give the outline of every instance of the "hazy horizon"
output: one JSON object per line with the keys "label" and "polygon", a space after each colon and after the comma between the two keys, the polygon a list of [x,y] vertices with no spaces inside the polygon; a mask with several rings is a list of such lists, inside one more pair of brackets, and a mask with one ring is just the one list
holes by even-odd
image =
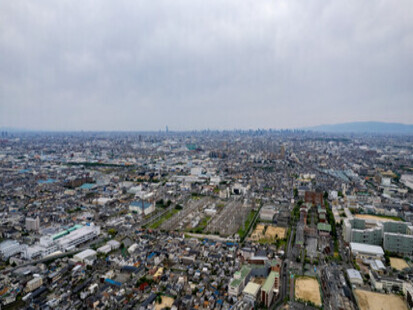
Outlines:
{"label": "hazy horizon", "polygon": [[47,0],[37,3],[30,1],[3,1],[0,6],[0,127],[57,131],[158,131],[166,126],[171,130],[293,129],[329,124],[364,121],[413,124],[413,2],[406,0],[399,2],[318,1],[310,2],[270,1],[210,1],[188,0],[148,2],[144,1],[84,1],[80,4]]}

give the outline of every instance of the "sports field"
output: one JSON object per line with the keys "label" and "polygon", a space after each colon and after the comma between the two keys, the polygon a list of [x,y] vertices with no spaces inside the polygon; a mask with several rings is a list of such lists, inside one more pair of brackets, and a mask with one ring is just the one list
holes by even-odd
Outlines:
{"label": "sports field", "polygon": [[356,218],[365,219],[370,219],[383,222],[396,221],[402,221],[399,219],[400,220],[396,220],[396,218],[384,217],[372,215],[364,214],[356,214],[355,216]]}
{"label": "sports field", "polygon": [[286,228],[282,227],[268,226],[266,231],[265,234],[265,238],[270,239],[284,239],[286,236]]}
{"label": "sports field", "polygon": [[355,294],[360,310],[380,310],[384,309],[399,310],[408,310],[408,309],[402,297],[392,294],[382,294],[368,291],[360,290],[354,290]]}
{"label": "sports field", "polygon": [[159,310],[167,308],[171,308],[173,304],[174,300],[173,298],[166,296],[162,296],[162,302],[160,304],[156,303],[155,308],[155,310]]}
{"label": "sports field", "polygon": [[390,257],[390,261],[391,267],[395,269],[400,271],[404,269],[409,268],[409,266],[404,259],[392,257]]}
{"label": "sports field", "polygon": [[308,277],[300,277],[295,280],[295,298],[298,299],[305,301],[309,301],[313,303],[318,306],[322,305],[321,301],[320,288],[318,281],[314,278]]}

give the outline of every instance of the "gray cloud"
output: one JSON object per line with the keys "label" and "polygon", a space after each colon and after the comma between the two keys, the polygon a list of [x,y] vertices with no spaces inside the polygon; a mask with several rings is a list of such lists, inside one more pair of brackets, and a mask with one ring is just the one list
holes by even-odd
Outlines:
{"label": "gray cloud", "polygon": [[155,1],[50,1],[3,1],[0,5],[0,126],[38,129],[131,130],[156,130],[168,125],[171,129],[234,128],[288,128],[349,121],[372,120],[413,123],[413,2],[409,0],[393,1],[236,1],[163,0]]}

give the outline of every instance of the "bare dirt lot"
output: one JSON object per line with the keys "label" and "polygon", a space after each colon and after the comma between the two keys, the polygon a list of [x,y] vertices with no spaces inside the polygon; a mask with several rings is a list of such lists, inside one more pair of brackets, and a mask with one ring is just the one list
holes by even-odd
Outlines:
{"label": "bare dirt lot", "polygon": [[265,233],[265,237],[268,239],[284,239],[286,236],[286,228],[281,227],[269,226],[268,226],[266,231]]}
{"label": "bare dirt lot", "polygon": [[404,259],[392,257],[390,257],[390,261],[391,267],[397,270],[402,270],[408,268],[409,268],[409,266]]}
{"label": "bare dirt lot", "polygon": [[249,239],[249,240],[253,241],[257,241],[263,238],[264,237],[263,233],[265,229],[265,226],[260,224],[259,223],[251,235]]}
{"label": "bare dirt lot", "polygon": [[383,294],[361,290],[355,290],[356,299],[359,305],[360,310],[382,310],[386,309],[399,310],[408,310],[408,309],[402,297],[392,294]]}
{"label": "bare dirt lot", "polygon": [[160,310],[166,308],[171,308],[173,304],[174,300],[173,298],[166,296],[162,296],[162,303],[160,304],[156,303],[155,308],[155,310]]}
{"label": "bare dirt lot", "polygon": [[387,222],[390,221],[395,222],[395,220],[389,218],[377,216],[364,214],[356,214],[355,216],[356,218],[365,219],[370,219],[383,222]]}
{"label": "bare dirt lot", "polygon": [[318,282],[315,278],[305,277],[301,277],[295,280],[295,297],[298,299],[311,302],[318,306],[322,306],[320,292],[320,287]]}

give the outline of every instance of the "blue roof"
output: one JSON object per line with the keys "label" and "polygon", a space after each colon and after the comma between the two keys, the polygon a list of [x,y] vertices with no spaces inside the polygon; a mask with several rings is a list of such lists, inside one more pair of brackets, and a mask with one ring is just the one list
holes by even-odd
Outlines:
{"label": "blue roof", "polygon": [[[140,200],[136,201],[133,201],[131,204],[131,206],[140,207],[141,209],[142,205],[142,201]],[[150,207],[151,205],[152,204],[148,202],[144,202],[143,205],[144,205],[144,209],[146,209]]]}
{"label": "blue roof", "polygon": [[106,283],[120,287],[120,286],[123,284],[117,281],[111,280],[113,279],[105,278],[105,280],[104,280]]}
{"label": "blue roof", "polygon": [[54,179],[50,179],[50,178],[46,180],[40,180],[39,179],[38,184],[50,184],[56,182],[56,180]]}
{"label": "blue roof", "polygon": [[79,187],[81,188],[79,189],[92,189],[95,185],[96,184],[90,183],[85,183]]}
{"label": "blue roof", "polygon": [[155,251],[154,253],[153,251],[150,255],[149,253],[148,259],[150,259],[156,255]]}

